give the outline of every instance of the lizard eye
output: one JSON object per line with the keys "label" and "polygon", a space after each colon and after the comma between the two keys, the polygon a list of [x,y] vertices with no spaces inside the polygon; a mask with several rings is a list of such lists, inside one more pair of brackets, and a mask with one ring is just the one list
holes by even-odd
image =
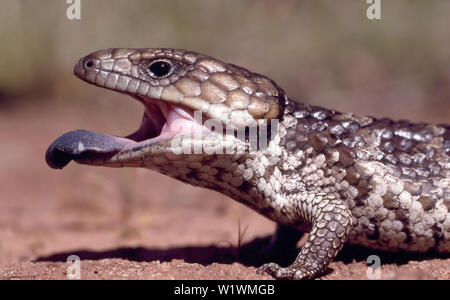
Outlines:
{"label": "lizard eye", "polygon": [[147,68],[150,76],[159,79],[167,77],[173,73],[174,69],[173,63],[168,60],[159,59],[161,60],[157,60],[150,63]]}
{"label": "lizard eye", "polygon": [[94,66],[94,62],[91,60],[90,60],[86,62],[85,65],[86,68],[90,68]]}

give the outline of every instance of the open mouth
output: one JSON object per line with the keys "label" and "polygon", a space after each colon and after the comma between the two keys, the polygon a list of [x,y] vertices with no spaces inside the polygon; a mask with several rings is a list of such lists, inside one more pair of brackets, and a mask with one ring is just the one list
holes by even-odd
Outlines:
{"label": "open mouth", "polygon": [[120,137],[80,129],[71,131],[62,135],[53,142],[46,151],[46,162],[50,167],[58,169],[65,167],[69,162],[73,160],[77,161],[89,159],[107,159],[122,151],[127,151],[164,141],[168,141],[178,135],[185,135],[192,134],[194,129],[200,128],[205,131],[205,127],[195,122],[193,113],[189,108],[159,100],[137,96],[133,96],[145,106],[145,112],[138,130],[128,136]]}
{"label": "open mouth", "polygon": [[148,143],[153,143],[164,140],[169,140],[176,135],[186,133],[191,133],[195,125],[193,112],[187,108],[177,105],[154,99],[150,99],[137,96],[134,97],[144,104],[145,108],[145,112],[139,129],[135,132],[125,137],[125,138],[135,142],[140,142],[145,141]]}
{"label": "open mouth", "polygon": [[181,141],[175,136],[190,136],[196,143],[201,135],[202,143],[210,148],[225,146],[230,143],[231,139],[224,142],[220,137],[238,137],[247,141],[250,127],[257,127],[265,121],[276,118],[281,110],[276,99],[285,98],[283,93],[266,78],[235,66],[228,71],[223,63],[206,57],[182,52],[172,49],[161,51],[153,49],[108,49],[95,52],[80,59],[74,67],[74,75],[93,85],[132,96],[144,105],[145,112],[138,130],[127,136],[121,137],[84,130],[74,130],[64,134],[55,140],[46,151],[46,163],[53,168],[63,168],[72,160],[85,164],[106,165],[116,165],[119,157],[121,162],[127,162],[129,152],[132,161],[150,145],[152,151],[159,146],[165,151],[171,146],[170,141]]}

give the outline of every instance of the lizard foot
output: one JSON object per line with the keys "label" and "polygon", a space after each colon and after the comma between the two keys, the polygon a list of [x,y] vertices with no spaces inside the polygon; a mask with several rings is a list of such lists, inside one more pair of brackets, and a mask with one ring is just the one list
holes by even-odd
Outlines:
{"label": "lizard foot", "polygon": [[269,263],[265,264],[259,268],[259,272],[263,272],[267,273],[273,277],[278,280],[305,280],[313,278],[315,274],[310,270],[306,267],[302,268],[296,268],[291,266],[284,268],[275,263]]}
{"label": "lizard foot", "polygon": [[275,263],[264,264],[259,270],[265,271],[277,279],[294,279],[298,280],[307,279],[311,279],[322,273],[328,265],[341,249],[352,227],[351,213],[345,205],[336,200],[332,199],[331,200],[319,198],[322,208],[316,211],[316,214],[312,216],[312,229],[309,234],[308,238],[294,262],[289,266],[284,268]]}

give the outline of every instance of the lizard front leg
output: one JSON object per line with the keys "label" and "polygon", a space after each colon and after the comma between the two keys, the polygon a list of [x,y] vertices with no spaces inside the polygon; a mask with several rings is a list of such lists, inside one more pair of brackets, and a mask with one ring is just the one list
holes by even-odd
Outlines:
{"label": "lizard front leg", "polygon": [[305,244],[302,248],[295,261],[289,266],[284,268],[275,263],[264,264],[260,269],[268,273],[276,279],[310,279],[323,272],[328,265],[342,248],[352,227],[352,221],[351,212],[343,202],[336,199],[324,198],[320,196],[310,202],[312,205],[310,210],[304,214],[309,203],[304,203],[301,206],[304,218],[303,221],[311,221],[312,228]]}

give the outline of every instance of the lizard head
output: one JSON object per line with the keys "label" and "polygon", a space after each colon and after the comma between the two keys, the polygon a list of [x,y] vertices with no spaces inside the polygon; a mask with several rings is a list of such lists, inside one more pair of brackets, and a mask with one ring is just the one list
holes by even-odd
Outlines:
{"label": "lizard head", "polygon": [[[194,167],[202,167],[197,162],[204,161],[225,152],[227,147],[235,150],[248,151],[250,128],[270,128],[270,123],[280,119],[287,101],[283,91],[270,79],[237,66],[225,63],[205,55],[183,50],[157,48],[145,49],[108,49],[95,52],[79,60],[74,67],[74,75],[91,84],[132,96],[144,105],[145,111],[140,127],[137,131],[125,137],[120,137],[83,130],[75,130],[62,135],[51,144],[46,153],[46,161],[51,168],[64,168],[72,159],[83,164],[117,167],[127,166],[146,167],[177,177],[181,167],[192,161]],[[204,151],[205,144],[210,145],[214,151]]]}

